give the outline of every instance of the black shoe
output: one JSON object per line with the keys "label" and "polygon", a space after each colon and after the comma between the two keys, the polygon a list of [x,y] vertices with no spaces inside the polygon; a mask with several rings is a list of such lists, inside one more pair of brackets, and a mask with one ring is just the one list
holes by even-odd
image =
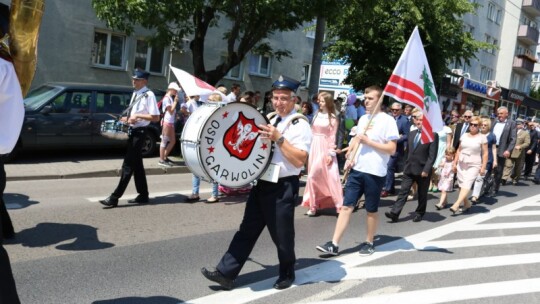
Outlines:
{"label": "black shoe", "polygon": [[136,203],[140,204],[144,204],[149,203],[149,198],[148,196],[138,195],[136,198],[128,200],[128,203],[132,204]]}
{"label": "black shoe", "polygon": [[210,271],[203,267],[201,270],[201,272],[205,278],[209,280],[217,283],[222,287],[227,290],[230,290],[234,288],[234,280],[229,279],[225,277],[222,273],[217,270],[213,271]]}
{"label": "black shoe", "polygon": [[398,215],[394,214],[391,212],[387,211],[386,213],[385,211],[385,216],[391,220],[391,222],[395,223],[396,222],[398,221]]}
{"label": "black shoe", "polygon": [[422,221],[423,217],[422,215],[418,214],[413,218],[413,222],[418,222]]}
{"label": "black shoe", "polygon": [[188,202],[196,202],[200,201],[200,197],[197,195],[192,194],[192,195],[188,197],[183,201]]}
{"label": "black shoe", "polygon": [[501,179],[501,183],[504,187],[506,185],[507,181],[503,179],[502,181]]}
{"label": "black shoe", "polygon": [[118,198],[116,198],[116,197],[112,195],[103,200],[99,200],[100,203],[106,206],[111,207],[116,207],[118,204]]}
{"label": "black shoe", "polygon": [[13,231],[9,231],[11,232],[4,232],[3,235],[3,239],[7,240],[15,238],[15,232]]}
{"label": "black shoe", "polygon": [[295,279],[295,275],[287,277],[282,277],[278,278],[278,279],[273,286],[275,289],[280,290],[288,288],[291,286]]}
{"label": "black shoe", "polygon": [[323,245],[316,246],[316,249],[327,254],[333,255],[336,256],[339,254],[339,247],[334,245],[331,240]]}
{"label": "black shoe", "polygon": [[538,185],[539,183],[540,185],[540,180],[534,179],[533,178],[533,183]]}

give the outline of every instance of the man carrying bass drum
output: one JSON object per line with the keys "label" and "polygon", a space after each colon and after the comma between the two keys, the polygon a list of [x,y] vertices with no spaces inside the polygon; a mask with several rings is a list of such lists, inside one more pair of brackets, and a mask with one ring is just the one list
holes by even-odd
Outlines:
{"label": "man carrying bass drum", "polygon": [[290,287],[295,279],[294,265],[296,260],[294,248],[294,216],[295,204],[299,190],[299,174],[307,159],[312,137],[310,126],[306,119],[302,119],[302,115],[297,114],[294,108],[295,104],[294,94],[300,83],[294,80],[280,76],[279,80],[274,82],[272,92],[272,102],[277,114],[272,119],[270,124],[258,126],[262,137],[272,142],[275,146],[269,170],[278,170],[277,178],[271,181],[259,180],[252,189],[247,200],[243,220],[227,251],[218,264],[215,270],[201,269],[202,274],[209,280],[217,283],[226,290],[234,288],[234,282],[255,245],[263,229],[267,227],[278,252],[279,266],[279,277],[273,286],[276,290]]}

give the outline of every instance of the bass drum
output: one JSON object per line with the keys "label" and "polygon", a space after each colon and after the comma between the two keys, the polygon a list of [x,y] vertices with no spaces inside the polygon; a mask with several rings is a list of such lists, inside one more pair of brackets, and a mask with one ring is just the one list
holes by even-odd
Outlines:
{"label": "bass drum", "polygon": [[269,123],[268,119],[258,112],[254,106],[239,101],[227,104],[209,103],[202,105],[190,115],[183,129],[180,140],[182,153],[186,165],[193,174],[208,182],[216,182],[226,187],[235,188],[243,187],[258,179],[265,171],[269,165],[273,154],[273,146],[270,140],[261,138],[257,125]]}

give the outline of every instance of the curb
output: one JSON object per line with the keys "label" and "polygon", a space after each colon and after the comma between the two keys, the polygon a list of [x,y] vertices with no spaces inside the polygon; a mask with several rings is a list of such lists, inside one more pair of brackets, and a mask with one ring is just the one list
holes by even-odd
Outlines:
{"label": "curb", "polygon": [[[116,169],[114,170],[107,170],[91,172],[85,172],[70,174],[53,174],[41,175],[19,176],[7,176],[6,181],[17,181],[40,180],[63,179],[90,178],[95,177],[115,177],[120,175],[121,169]],[[179,167],[163,168],[145,168],[146,175],[178,174],[186,173],[190,173],[189,169],[185,166],[177,166]]]}

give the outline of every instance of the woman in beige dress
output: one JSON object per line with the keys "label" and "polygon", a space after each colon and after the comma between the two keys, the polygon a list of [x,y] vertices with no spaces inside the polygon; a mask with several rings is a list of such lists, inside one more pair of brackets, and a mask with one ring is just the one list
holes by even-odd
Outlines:
{"label": "woman in beige dress", "polygon": [[[487,141],[486,135],[479,133],[480,119],[477,115],[471,118],[469,125],[469,133],[465,133],[461,138],[459,147],[454,160],[453,169],[457,174],[458,183],[460,190],[458,198],[449,210],[454,214],[459,211],[462,213],[467,213],[472,205],[468,200],[467,197],[472,186],[477,177],[485,175],[487,162],[488,158]],[[463,202],[463,209],[459,208]]]}

